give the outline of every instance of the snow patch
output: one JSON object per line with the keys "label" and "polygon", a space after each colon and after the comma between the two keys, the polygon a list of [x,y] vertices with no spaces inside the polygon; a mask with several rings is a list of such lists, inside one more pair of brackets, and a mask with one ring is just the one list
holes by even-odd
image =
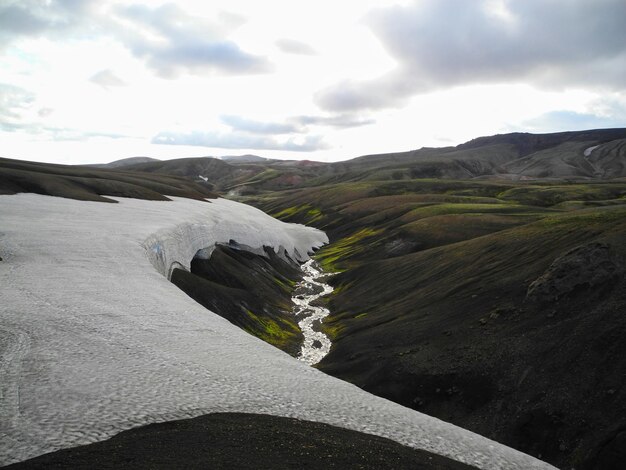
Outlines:
{"label": "snow patch", "polygon": [[231,239],[251,250],[262,253],[264,246],[271,246],[278,255],[286,252],[293,260],[304,261],[309,259],[308,253],[328,242],[327,236],[321,231],[299,224],[287,224],[271,217],[256,208],[224,199],[218,199],[211,202],[211,208],[202,219],[182,223],[158,231],[146,238],[143,243],[152,264],[158,271],[169,279],[174,265],[189,271],[191,260],[201,249],[203,256],[209,256],[216,243],[228,243]]}
{"label": "snow patch", "polygon": [[585,157],[589,157],[593,151],[599,147],[601,146],[599,145],[594,145],[596,146],[588,147],[588,148],[584,150],[584,155]]}

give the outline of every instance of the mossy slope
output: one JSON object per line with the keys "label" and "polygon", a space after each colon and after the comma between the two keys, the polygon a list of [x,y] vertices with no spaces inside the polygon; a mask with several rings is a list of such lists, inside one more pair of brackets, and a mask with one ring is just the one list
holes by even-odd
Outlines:
{"label": "mossy slope", "polygon": [[228,246],[217,246],[209,260],[194,258],[191,264],[191,273],[178,269],[172,274],[172,282],[201,304],[253,335],[295,356],[298,352],[303,340],[302,334],[292,313],[291,293],[296,282],[301,276],[301,271],[295,266],[281,259],[269,248],[265,249],[266,257]]}

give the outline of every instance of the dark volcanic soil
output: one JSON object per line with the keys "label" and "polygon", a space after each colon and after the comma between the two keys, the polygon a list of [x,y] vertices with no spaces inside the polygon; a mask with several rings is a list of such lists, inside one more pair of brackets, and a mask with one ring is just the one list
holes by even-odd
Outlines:
{"label": "dark volcanic soil", "polygon": [[326,468],[345,469],[470,470],[474,468],[427,452],[415,450],[386,439],[319,423],[266,415],[221,413],[190,419],[150,425],[123,432],[106,441],[59,451],[5,467],[12,470],[49,469],[224,469],[319,469]]}
{"label": "dark volcanic soil", "polygon": [[623,213],[615,213],[616,218],[603,227],[566,223],[533,233],[535,226],[413,254],[403,258],[371,263],[345,272],[332,279],[340,293],[330,300],[331,317],[327,327],[335,336],[330,354],[318,365],[321,370],[351,382],[375,394],[474,431],[564,468],[623,468],[623,456],[618,449],[626,426],[626,284],[623,261],[625,253]]}

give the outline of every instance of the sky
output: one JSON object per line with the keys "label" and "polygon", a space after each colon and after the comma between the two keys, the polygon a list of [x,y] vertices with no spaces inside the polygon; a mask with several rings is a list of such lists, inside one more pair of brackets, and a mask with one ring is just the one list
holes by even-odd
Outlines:
{"label": "sky", "polygon": [[0,157],[71,164],[98,163],[136,156],[170,158],[254,154],[270,158],[339,161],[362,155],[455,145],[479,136],[510,132],[539,133],[626,126],[626,0],[230,0],[126,1],[104,0],[0,0]]}

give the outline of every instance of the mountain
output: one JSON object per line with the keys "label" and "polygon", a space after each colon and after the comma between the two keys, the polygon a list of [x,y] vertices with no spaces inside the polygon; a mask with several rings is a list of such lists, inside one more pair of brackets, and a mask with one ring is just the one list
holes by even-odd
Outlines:
{"label": "mountain", "polygon": [[626,129],[602,129],[596,130],[542,134],[514,133],[478,138],[457,146],[438,149],[430,148],[401,153],[364,156],[347,162],[348,167],[353,171],[357,168],[394,170],[396,179],[411,177],[469,178],[490,177],[515,179],[564,178],[609,178],[626,176],[626,169],[615,160],[623,160]]}
{"label": "mountain", "polygon": [[101,164],[85,165],[88,166],[100,168],[120,168],[135,164],[157,161],[159,160],[149,157],[132,157],[118,160],[105,164]]}
{"label": "mountain", "polygon": [[230,163],[254,163],[270,161],[268,160],[270,159],[250,154],[245,155],[233,156],[223,156],[219,157],[220,160],[229,162]]}
{"label": "mountain", "polygon": [[309,164],[308,162],[269,160],[255,162],[227,161],[209,157],[200,158],[187,158],[155,162],[142,163],[126,167],[127,169],[147,173],[154,173],[181,176],[185,176],[199,182],[203,182],[218,191],[227,192],[231,191],[238,194],[256,191],[263,188],[277,189],[297,186],[319,174],[319,166]]}
{"label": "mountain", "polygon": [[303,161],[285,161],[264,159],[254,156],[246,156],[223,160],[204,158],[182,159],[133,165],[126,167],[133,170],[190,177],[211,184],[215,190],[236,195],[250,195],[260,192],[368,180],[388,180],[399,181],[419,178],[521,180],[573,179],[580,180],[608,179],[626,177],[624,158],[626,151],[626,129],[601,129],[595,130],[542,134],[514,133],[478,138],[455,147],[429,148],[396,153],[368,155],[345,161],[330,163]]}

